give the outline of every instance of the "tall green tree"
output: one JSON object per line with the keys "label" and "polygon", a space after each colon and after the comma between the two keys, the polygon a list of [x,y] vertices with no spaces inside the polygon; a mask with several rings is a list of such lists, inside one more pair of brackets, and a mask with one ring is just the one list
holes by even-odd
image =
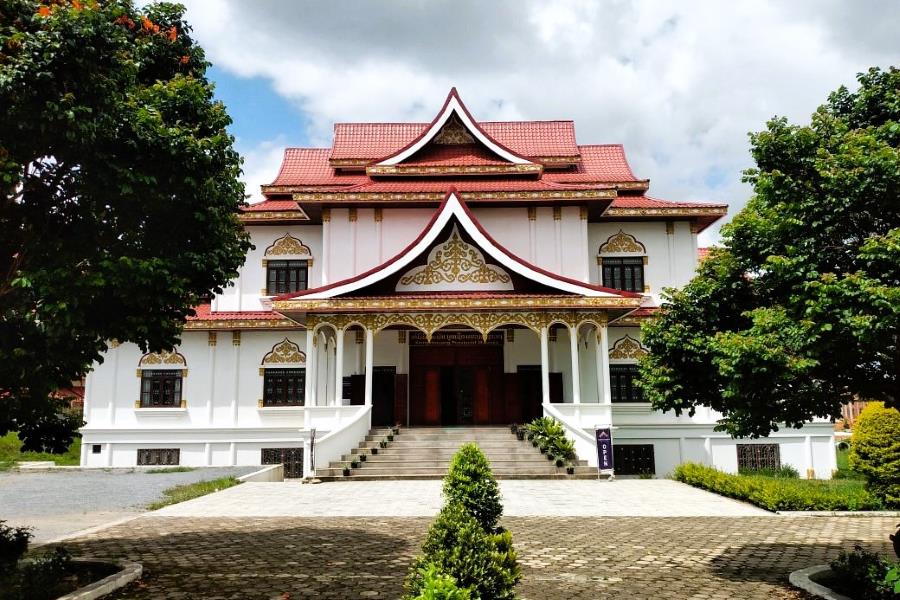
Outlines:
{"label": "tall green tree", "polygon": [[784,118],[772,119],[765,130],[750,136],[756,167],[744,173],[755,191],[747,206],[722,231],[722,244],[700,266],[698,274],[682,291],[669,291],[659,318],[645,326],[643,340],[651,352],[641,366],[641,381],[646,395],[657,409],[693,413],[698,406],[711,407],[724,415],[718,428],[737,436],[763,436],[783,426],[796,427],[814,417],[838,417],[841,405],[857,397],[882,400],[895,407],[900,399],[900,150],[900,71],[894,67],[884,70],[874,68],[858,76],[859,88],[852,92],[841,86],[812,116],[810,125],[793,125]]}
{"label": "tall green tree", "polygon": [[77,420],[59,418],[58,406],[48,399],[50,392],[85,374],[92,361],[101,361],[109,340],[136,342],[142,349],[157,350],[177,344],[183,321],[204,294],[219,291],[236,273],[250,244],[236,217],[245,190],[239,180],[241,160],[226,129],[231,122],[222,104],[214,100],[203,51],[192,39],[180,5],[156,3],[137,10],[129,0],[6,0],[0,4],[0,175],[4,195],[0,203],[0,434],[17,429],[26,449],[58,450],[70,442]]}

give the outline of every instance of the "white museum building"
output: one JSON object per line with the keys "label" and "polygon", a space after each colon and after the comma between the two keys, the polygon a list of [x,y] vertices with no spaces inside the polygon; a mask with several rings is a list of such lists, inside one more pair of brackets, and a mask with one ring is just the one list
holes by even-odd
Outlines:
{"label": "white museum building", "polygon": [[832,424],[823,421],[780,431],[762,439],[735,439],[714,430],[718,414],[702,408],[692,416],[654,412],[633,383],[642,354],[640,322],[654,317],[664,288],[682,286],[693,276],[699,260],[698,234],[726,214],[725,204],[668,201],[649,197],[649,180],[634,176],[620,144],[578,145],[573,121],[476,121],[453,89],[431,123],[337,123],[331,148],[287,148],[275,181],[261,188],[266,200],[244,207],[240,217],[254,244],[237,278],[187,321],[180,345],[171,352],[143,354],[135,344],[114,344],[86,379],[82,465],[96,467],[148,465],[225,466],[290,462],[293,474],[311,475],[348,453],[373,427],[435,427],[435,431],[525,423],[544,414],[562,422],[582,459],[596,467],[595,426],[612,426],[616,474],[653,473],[663,477],[682,461],[706,463],[731,472],[743,467],[791,465],[807,477],[829,477],[836,467]]}

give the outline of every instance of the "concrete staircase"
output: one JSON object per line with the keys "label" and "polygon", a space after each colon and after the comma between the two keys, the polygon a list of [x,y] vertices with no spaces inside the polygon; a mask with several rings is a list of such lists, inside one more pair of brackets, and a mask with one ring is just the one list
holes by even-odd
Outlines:
{"label": "concrete staircase", "polygon": [[[565,467],[558,468],[528,441],[519,441],[508,427],[418,427],[414,428],[401,428],[385,448],[380,448],[380,442],[393,432],[389,429],[372,429],[362,442],[339,462],[332,462],[327,469],[317,469],[317,477],[323,481],[419,480],[424,479],[442,479],[446,473],[451,458],[462,444],[472,441],[478,445],[490,461],[494,475],[499,479],[555,479],[596,478],[596,469],[587,467],[584,460],[577,461],[574,475],[567,475]],[[353,458],[365,455],[365,461],[360,461],[357,468],[351,468],[349,475],[344,475],[344,469]]]}

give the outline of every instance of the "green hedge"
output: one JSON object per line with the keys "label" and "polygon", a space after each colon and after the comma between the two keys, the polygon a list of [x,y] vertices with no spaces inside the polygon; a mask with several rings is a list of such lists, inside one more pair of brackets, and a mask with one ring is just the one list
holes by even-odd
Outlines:
{"label": "green hedge", "polygon": [[685,463],[676,468],[673,475],[674,479],[693,486],[736,499],[743,500],[770,511],[801,511],[824,510],[838,511],[853,510],[878,510],[883,508],[881,501],[866,490],[862,482],[854,480],[805,480],[786,478],[778,478],[756,475],[736,475],[725,473],[711,467],[694,463]]}
{"label": "green hedge", "polygon": [[868,482],[867,487],[874,495],[883,500],[887,507],[900,507],[900,411],[894,408],[886,408],[882,402],[872,402],[863,410],[854,426],[849,461],[850,468],[866,477]]}

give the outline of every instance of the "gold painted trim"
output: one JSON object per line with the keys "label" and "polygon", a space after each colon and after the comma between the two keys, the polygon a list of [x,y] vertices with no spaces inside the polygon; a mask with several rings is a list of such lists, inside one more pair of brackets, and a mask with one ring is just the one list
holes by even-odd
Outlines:
{"label": "gold painted trim", "polygon": [[637,253],[646,254],[646,246],[634,237],[636,236],[626,233],[621,228],[618,232],[608,237],[607,239],[599,248],[599,253]]}
{"label": "gold painted trim", "polygon": [[377,224],[383,221],[383,209],[379,207],[378,207],[374,209],[374,220]]}
{"label": "gold painted trim", "polygon": [[241,342],[241,331],[232,331],[232,344],[235,346],[240,346]]}
{"label": "gold painted trim", "polygon": [[536,207],[527,207],[527,212],[528,220],[531,221],[535,221],[536,219]]}
{"label": "gold painted trim", "polygon": [[370,176],[397,176],[412,175],[416,176],[429,175],[472,175],[523,174],[539,174],[543,172],[543,164],[511,164],[509,165],[455,165],[429,166],[407,165],[385,166],[366,166],[366,173]]}
{"label": "gold painted trim", "polygon": [[588,208],[585,206],[580,206],[579,209],[579,216],[580,220],[586,221],[588,218]]}
{"label": "gold painted trim", "polygon": [[[329,208],[323,208],[321,214],[321,218],[323,223],[330,222],[331,218],[331,212]],[[295,193],[295,197],[294,199],[296,200],[297,193],[296,195]]]}
{"label": "gold painted trim", "polygon": [[609,358],[619,360],[626,360],[637,359],[645,356],[648,352],[639,341],[627,334],[615,342],[609,352]]}
{"label": "gold painted trim", "polygon": [[666,233],[668,235],[674,235],[674,222],[670,221],[666,221],[665,223]]}
{"label": "gold painted trim", "polygon": [[706,216],[715,217],[727,215],[727,207],[705,207],[689,208],[685,207],[671,208],[621,208],[611,207],[603,213],[603,217],[661,216],[676,217],[687,217]]}
{"label": "gold painted trim", "polygon": [[[298,192],[293,194],[293,200],[311,203],[358,202],[403,202],[418,201],[441,202],[446,194],[442,192],[345,192],[338,191],[334,192]],[[526,191],[510,191],[460,192],[459,196],[465,201],[506,200],[573,200],[607,198],[614,198],[618,195],[614,189],[599,188],[590,190]],[[323,221],[327,221],[325,212],[323,208]]]}
{"label": "gold painted trim", "polygon": [[205,320],[192,320],[185,323],[184,329],[189,330],[205,330],[209,331],[220,330],[233,330],[238,328],[244,330],[268,330],[275,329],[279,330],[304,329],[303,326],[288,318],[274,318],[272,319],[227,319]]}
{"label": "gold painted trim", "polygon": [[554,206],[552,210],[553,217],[554,221],[560,221],[561,219],[561,207],[557,206]]}
{"label": "gold painted trim", "polygon": [[356,208],[350,208],[348,211],[348,221],[351,222],[357,222],[358,220],[358,213]]}
{"label": "gold painted trim", "polygon": [[139,367],[136,371],[136,375],[138,378],[142,378],[142,369],[140,368]]}
{"label": "gold painted trim", "polygon": [[261,367],[259,369],[259,374],[260,376],[264,376],[265,374],[265,368]]}
{"label": "gold painted trim", "polygon": [[643,257],[643,263],[646,267],[648,264],[648,257],[649,256],[645,255]]}
{"label": "gold painted trim", "polygon": [[271,221],[286,220],[296,220],[309,221],[310,217],[301,209],[289,211],[259,211],[243,212],[238,215],[238,219],[242,222]]}
{"label": "gold painted trim", "polygon": [[635,308],[640,306],[642,298],[620,297],[599,297],[573,296],[571,297],[480,298],[474,299],[447,298],[423,299],[374,299],[370,298],[294,299],[275,301],[274,308],[280,312],[309,312],[352,311],[371,312],[384,310],[409,311],[459,309],[467,310],[526,309],[589,308]]}

